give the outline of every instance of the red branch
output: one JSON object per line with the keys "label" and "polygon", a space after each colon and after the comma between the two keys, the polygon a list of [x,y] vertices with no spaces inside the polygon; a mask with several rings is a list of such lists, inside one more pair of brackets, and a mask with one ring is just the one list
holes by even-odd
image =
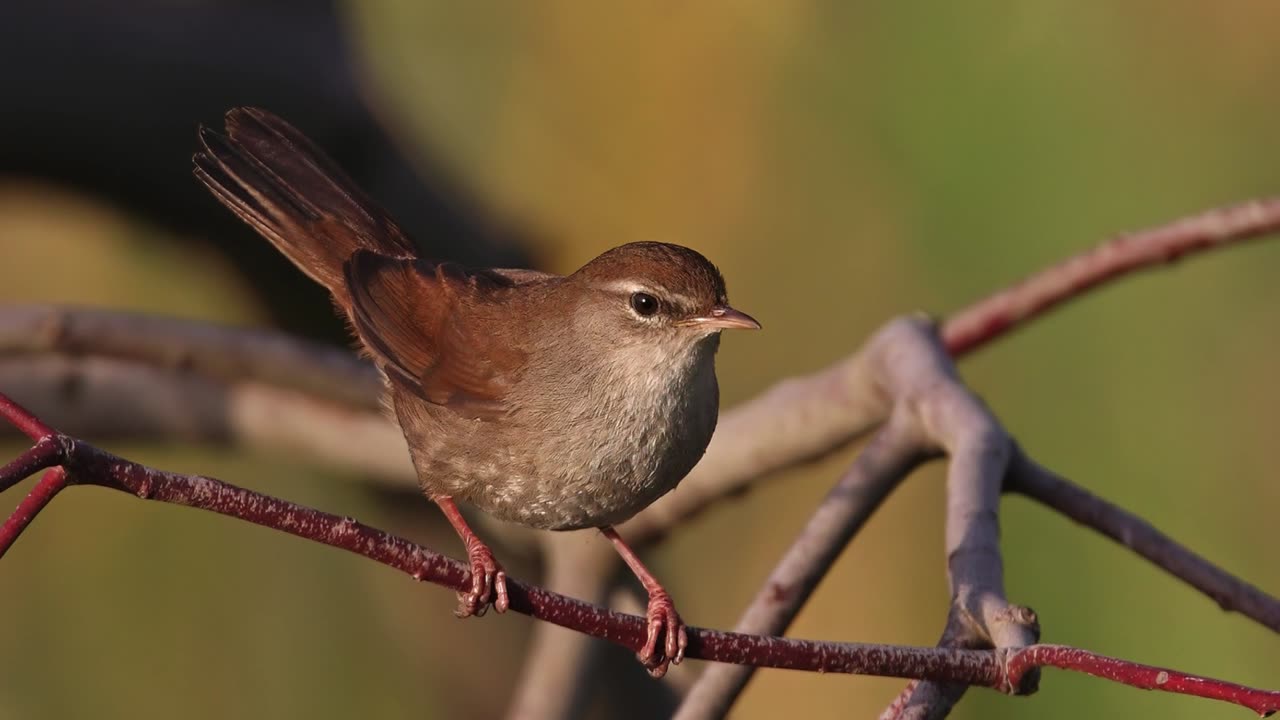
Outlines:
{"label": "red branch", "polygon": [[[54,430],[45,424],[30,412],[20,406],[7,396],[0,394],[0,417],[2,417],[33,440],[38,441],[56,434]],[[7,489],[8,485],[0,485],[0,491]]]}
{"label": "red branch", "polygon": [[[63,489],[67,486],[67,474],[64,468],[58,467],[47,472],[0,527],[0,557],[4,556],[12,545],[39,512]],[[6,478],[12,484],[23,476],[15,476]]]}
{"label": "red branch", "polygon": [[1016,284],[974,303],[947,319],[942,328],[944,343],[953,356],[958,357],[1101,284],[1136,271],[1174,262],[1188,254],[1227,246],[1241,240],[1257,238],[1280,229],[1280,198],[1270,198],[1212,210],[1151,229],[1118,237],[1028,277]]}
{"label": "red branch", "polygon": [[1265,718],[1278,710],[1275,704],[1276,693],[1267,693],[1271,698],[1262,697],[1252,688],[1227,682],[1215,681],[1207,685],[1201,677],[1163,668],[1144,665],[1096,654],[1078,648],[1056,645],[1041,644],[1009,650],[1008,669],[1010,681],[1015,684],[1031,670],[1043,667],[1054,667],[1076,671],[1137,688],[1191,695],[1243,705]]}
{"label": "red branch", "polygon": [[[33,447],[0,469],[0,489],[7,488],[34,471],[57,464],[31,492],[0,534],[0,555],[4,554],[36,513],[66,484],[88,484],[129,492],[143,498],[204,509],[356,553],[425,581],[460,591],[471,587],[467,566],[431,550],[346,517],[329,514],[203,476],[191,476],[154,469],[108,453],[82,441],[51,431],[37,437]],[[1280,710],[1280,692],[1252,689],[1218,680],[1153,669],[1068,648],[1048,646],[1043,655],[1035,654],[1041,646],[1022,647],[1016,652],[826,642],[743,634],[690,627],[687,657],[761,667],[926,679],[992,688],[1009,694],[1029,691],[1021,685],[1036,662],[1097,674],[1123,683],[1132,677],[1136,685],[1234,702],[1264,714]],[[645,641],[645,618],[623,614],[510,579],[511,610],[638,650]],[[0,393],[0,414],[32,435],[47,427],[24,409]],[[1159,682],[1159,672],[1165,673],[1166,682]]]}
{"label": "red branch", "polygon": [[55,439],[55,431],[5,395],[0,392],[0,416],[37,442],[20,456],[0,469],[0,492],[41,469],[52,467],[42,478],[0,527],[0,557],[2,557],[35,517],[67,484],[67,473],[63,467],[56,467],[64,454]]}

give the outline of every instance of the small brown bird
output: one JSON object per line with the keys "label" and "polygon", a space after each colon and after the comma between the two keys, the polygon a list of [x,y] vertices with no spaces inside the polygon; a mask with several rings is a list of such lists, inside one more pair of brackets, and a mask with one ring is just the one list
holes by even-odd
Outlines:
{"label": "small brown bird", "polygon": [[460,514],[454,500],[466,501],[501,519],[546,530],[600,528],[648,590],[648,636],[639,657],[656,677],[683,658],[688,634],[668,594],[613,528],[675,487],[702,457],[718,418],[718,387],[713,365],[721,329],[760,327],[754,319],[728,306],[723,276],[704,256],[688,248],[664,243],[633,243],[608,250],[568,277],[527,270],[471,268],[419,258],[415,244],[321,150],[288,123],[258,108],[237,108],[227,112],[225,135],[202,127],[194,172],[219,200],[270,241],[302,271],[328,289],[385,378],[391,407],[405,435],[422,491],[440,507],[465,544],[472,571],[472,590],[459,594],[459,616],[481,615],[491,602],[500,613],[509,606],[504,570]]}

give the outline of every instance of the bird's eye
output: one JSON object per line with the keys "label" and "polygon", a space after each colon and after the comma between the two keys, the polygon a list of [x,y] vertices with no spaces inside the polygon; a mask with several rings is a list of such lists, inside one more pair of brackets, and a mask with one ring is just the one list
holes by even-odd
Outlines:
{"label": "bird's eye", "polygon": [[632,308],[638,315],[646,317],[654,315],[659,310],[660,304],[657,298],[650,294],[643,292],[634,292],[630,298],[630,304]]}

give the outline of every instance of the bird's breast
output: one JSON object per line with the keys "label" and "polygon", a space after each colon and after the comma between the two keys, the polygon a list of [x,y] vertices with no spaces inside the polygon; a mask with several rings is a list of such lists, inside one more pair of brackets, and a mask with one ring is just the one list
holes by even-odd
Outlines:
{"label": "bird's breast", "polygon": [[485,453],[496,459],[491,467],[510,471],[494,475],[486,486],[476,487],[468,500],[500,518],[544,529],[573,529],[622,523],[676,486],[701,458],[714,430],[719,407],[713,347],[692,349],[685,362],[663,364],[662,357],[619,352],[612,358],[597,356],[593,372],[584,370],[541,385],[538,395],[517,401],[508,419],[511,432],[489,435]]}

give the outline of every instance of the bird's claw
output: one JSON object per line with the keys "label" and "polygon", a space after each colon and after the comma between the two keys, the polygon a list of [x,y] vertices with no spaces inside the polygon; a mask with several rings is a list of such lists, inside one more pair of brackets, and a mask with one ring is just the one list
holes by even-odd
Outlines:
{"label": "bird's claw", "polygon": [[[646,615],[647,621],[647,636],[646,643],[638,653],[637,657],[653,678],[663,677],[671,664],[680,664],[683,660],[688,641],[686,626],[678,614],[670,597],[665,591],[660,590],[650,594]],[[658,645],[661,638],[662,646]]]}
{"label": "bird's claw", "polygon": [[454,614],[460,618],[484,616],[491,604],[497,612],[502,613],[508,609],[509,603],[505,571],[497,562],[491,550],[481,542],[468,543],[467,551],[471,567],[471,589],[466,592],[457,592],[458,606]]}

